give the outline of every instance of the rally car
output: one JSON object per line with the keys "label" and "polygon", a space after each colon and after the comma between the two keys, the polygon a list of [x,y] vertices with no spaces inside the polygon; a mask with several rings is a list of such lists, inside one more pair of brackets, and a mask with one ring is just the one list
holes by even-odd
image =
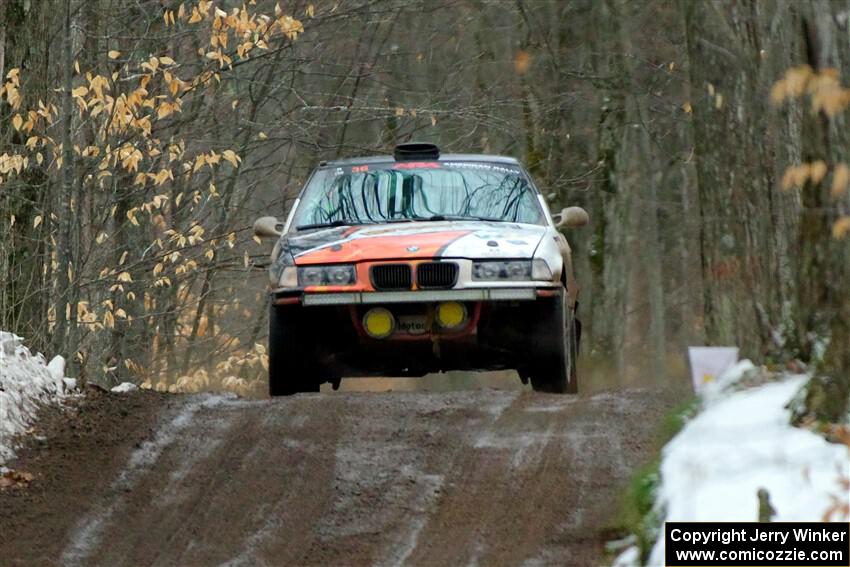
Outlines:
{"label": "rally car", "polygon": [[253,224],[256,236],[277,238],[270,262],[269,394],[273,396],[315,391],[327,381],[337,388],[342,377],[373,376],[418,376],[437,371],[515,369],[524,383],[530,381],[534,390],[561,393],[577,392],[576,358],[581,327],[576,318],[578,288],[573,274],[570,247],[559,229],[582,226],[589,221],[585,210],[570,206],[553,217],[525,168],[515,158],[485,155],[440,154],[438,146],[412,142],[395,147],[394,156],[373,156],[321,163],[312,174],[283,223],[274,217],[262,217]]}

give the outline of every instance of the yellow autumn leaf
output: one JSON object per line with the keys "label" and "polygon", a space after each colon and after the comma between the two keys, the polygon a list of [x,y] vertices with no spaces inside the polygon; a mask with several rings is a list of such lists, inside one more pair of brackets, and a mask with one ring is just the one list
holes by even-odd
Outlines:
{"label": "yellow autumn leaf", "polygon": [[781,183],[782,188],[787,191],[792,189],[801,187],[806,183],[809,178],[811,170],[811,165],[807,163],[803,163],[795,166],[789,166],[784,173]]}
{"label": "yellow autumn leaf", "polygon": [[176,62],[170,57],[166,56],[161,56],[163,57],[159,57],[160,64],[161,63],[167,65],[172,65]]}
{"label": "yellow autumn leaf", "polygon": [[15,129],[16,130],[20,130],[21,127],[23,123],[23,121],[22,117],[18,114],[16,114],[13,118],[12,120],[12,124]]}
{"label": "yellow autumn leaf", "polygon": [[113,60],[118,58],[121,54],[119,51],[115,50],[110,50],[108,53],[108,57]]}
{"label": "yellow autumn leaf", "polygon": [[837,199],[844,195],[847,191],[848,183],[850,183],[850,167],[843,163],[839,163],[834,169],[830,194],[832,198]]}
{"label": "yellow autumn leaf", "polygon": [[111,312],[107,311],[104,314],[104,324],[105,326],[110,328],[114,328],[115,323],[113,314]]}
{"label": "yellow autumn leaf", "polygon": [[157,185],[161,185],[170,179],[173,180],[173,175],[169,169],[163,169],[155,175],[155,182]]}
{"label": "yellow autumn leaf", "polygon": [[833,225],[832,230],[832,236],[836,239],[840,239],[847,235],[850,231],[850,216],[843,216],[836,221]]}
{"label": "yellow autumn leaf", "polygon": [[313,4],[309,4],[306,9],[305,12],[306,16],[311,18],[314,17],[315,11],[314,5]]}
{"label": "yellow autumn leaf", "polygon": [[234,167],[238,167],[240,159],[238,155],[232,150],[227,149],[222,153],[222,157],[230,163]]}
{"label": "yellow autumn leaf", "polygon": [[826,163],[822,160],[818,160],[811,163],[810,168],[810,176],[811,182],[816,184],[821,182],[827,172],[827,167]]}
{"label": "yellow autumn leaf", "polygon": [[88,92],[88,88],[84,85],[80,85],[80,86],[72,90],[72,96],[76,97],[80,97],[85,96]]}
{"label": "yellow autumn leaf", "polygon": [[42,222],[44,218],[40,215],[39,215],[34,218],[33,223],[33,228],[37,228]]}
{"label": "yellow autumn leaf", "polygon": [[131,282],[133,281],[131,276],[130,273],[125,271],[118,274],[117,279],[120,282]]}
{"label": "yellow autumn leaf", "polygon": [[160,119],[166,118],[174,112],[175,106],[174,104],[166,101],[163,101],[159,106],[157,110],[157,118]]}
{"label": "yellow autumn leaf", "polygon": [[516,52],[514,59],[514,67],[516,74],[521,75],[526,74],[530,67],[531,63],[531,57],[528,51],[520,50]]}

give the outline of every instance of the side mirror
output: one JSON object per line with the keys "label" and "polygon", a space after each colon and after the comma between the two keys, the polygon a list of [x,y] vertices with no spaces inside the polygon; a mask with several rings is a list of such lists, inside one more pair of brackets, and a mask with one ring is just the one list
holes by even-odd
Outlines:
{"label": "side mirror", "polygon": [[260,238],[271,237],[279,237],[282,233],[283,225],[276,217],[266,216],[257,219],[254,223],[253,228],[254,234]]}
{"label": "side mirror", "polygon": [[565,208],[559,213],[553,216],[556,228],[577,228],[588,224],[589,220],[589,214],[581,207],[573,206]]}

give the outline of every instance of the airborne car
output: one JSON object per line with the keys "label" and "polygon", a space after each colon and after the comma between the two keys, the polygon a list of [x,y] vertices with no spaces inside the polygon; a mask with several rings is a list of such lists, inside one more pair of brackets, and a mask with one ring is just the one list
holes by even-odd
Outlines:
{"label": "airborne car", "polygon": [[568,207],[554,217],[523,166],[513,157],[443,154],[432,144],[411,143],[397,146],[393,156],[368,157],[321,163],[310,177],[284,223],[273,217],[258,218],[254,226],[256,236],[279,238],[271,254],[270,275],[269,391],[272,396],[315,391],[326,381],[338,387],[342,377],[371,376],[420,376],[435,371],[514,369],[538,391],[565,393],[577,392],[576,357],[580,328],[575,318],[578,288],[573,275],[569,244],[558,229],[582,226],[589,218],[580,207]]}

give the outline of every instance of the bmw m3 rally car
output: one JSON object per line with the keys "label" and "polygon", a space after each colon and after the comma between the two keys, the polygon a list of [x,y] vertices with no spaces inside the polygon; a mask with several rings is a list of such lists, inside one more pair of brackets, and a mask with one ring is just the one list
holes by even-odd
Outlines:
{"label": "bmw m3 rally car", "polygon": [[324,381],[338,387],[342,377],[371,376],[420,376],[434,371],[515,369],[535,390],[562,393],[577,392],[576,356],[581,327],[575,318],[578,290],[572,269],[570,246],[558,229],[582,226],[589,221],[585,210],[569,206],[553,217],[525,168],[514,158],[484,155],[444,155],[432,144],[411,143],[397,146],[393,156],[376,156],[321,163],[310,177],[284,222],[268,216],[256,220],[254,230],[259,237],[276,237],[270,267],[269,391],[272,396],[317,390]]}

